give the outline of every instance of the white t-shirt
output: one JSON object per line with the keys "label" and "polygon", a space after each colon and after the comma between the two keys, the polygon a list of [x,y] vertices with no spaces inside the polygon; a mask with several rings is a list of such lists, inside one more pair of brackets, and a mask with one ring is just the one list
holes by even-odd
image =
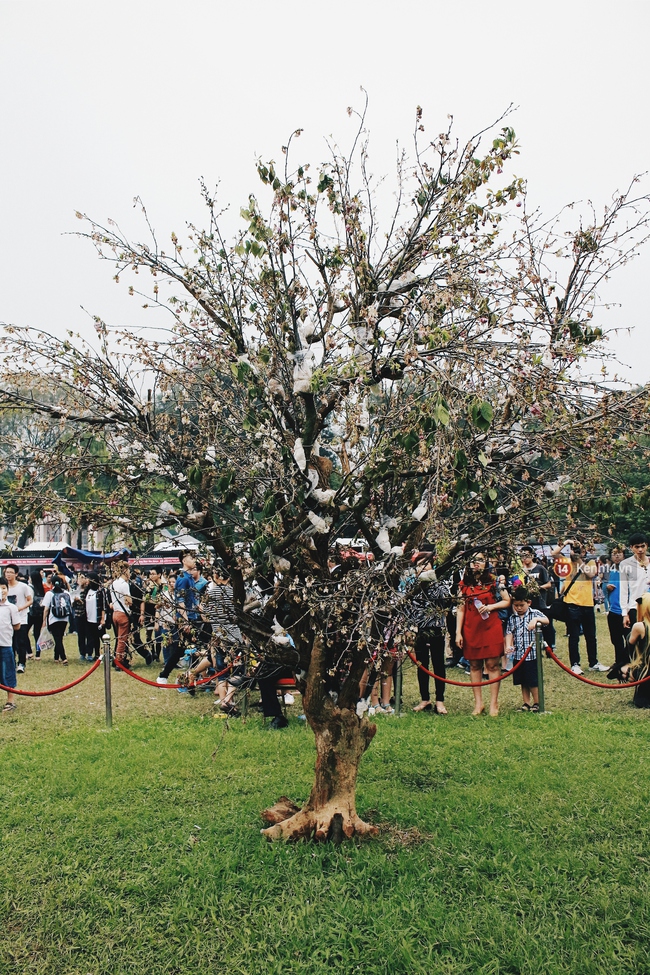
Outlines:
{"label": "white t-shirt", "polygon": [[[32,587],[20,581],[16,581],[13,586],[8,586],[8,601],[21,608],[25,605],[26,599],[33,595],[33,591]],[[24,609],[19,609],[19,616],[21,625],[28,623],[29,605]]]}
{"label": "white t-shirt", "polygon": [[19,612],[14,604],[5,601],[4,603],[0,603],[0,646],[5,647],[11,647],[14,633],[14,625],[20,623]]}
{"label": "white t-shirt", "polygon": [[130,616],[130,603],[123,597],[131,597],[129,582],[121,576],[113,581],[110,588],[111,592],[111,600],[114,612],[122,612]]}
{"label": "white t-shirt", "polygon": [[97,614],[97,590],[91,590],[89,589],[86,595],[85,603],[86,607],[86,617],[88,622],[93,623],[98,623]]}
{"label": "white t-shirt", "polygon": [[67,597],[68,616],[65,618],[61,618],[53,615],[50,609],[53,600],[54,594],[53,590],[49,590],[44,596],[42,604],[44,610],[48,610],[48,618],[47,623],[48,629],[52,623],[59,623],[63,622],[68,623],[72,613],[72,608],[69,594],[66,590],[61,594]]}

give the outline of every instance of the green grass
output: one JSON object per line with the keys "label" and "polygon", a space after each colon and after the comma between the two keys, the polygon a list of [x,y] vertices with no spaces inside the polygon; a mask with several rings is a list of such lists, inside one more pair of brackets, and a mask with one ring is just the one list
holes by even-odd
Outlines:
{"label": "green grass", "polygon": [[[585,687],[547,664],[547,715],[517,715],[518,694],[506,681],[500,718],[472,718],[468,690],[450,688],[446,720],[427,714],[378,719],[380,729],[361,767],[358,810],[382,827],[380,840],[340,846],[268,845],[260,836],[259,810],[283,793],[300,802],[309,792],[313,759],[312,734],[294,718],[286,732],[268,733],[256,715],[244,724],[213,719],[209,694],[195,698],[147,687],[119,674],[114,680],[114,728],[104,730],[101,672],[58,698],[21,699],[16,715],[0,722],[2,777],[0,792],[0,971],[75,975],[137,973],[412,973],[586,973],[647,973],[650,969],[649,781],[646,766],[650,715],[629,707],[630,691],[607,692]],[[80,672],[80,663],[64,669],[47,662],[29,667],[23,686],[53,685]],[[405,679],[407,704],[416,703],[413,671]]]}

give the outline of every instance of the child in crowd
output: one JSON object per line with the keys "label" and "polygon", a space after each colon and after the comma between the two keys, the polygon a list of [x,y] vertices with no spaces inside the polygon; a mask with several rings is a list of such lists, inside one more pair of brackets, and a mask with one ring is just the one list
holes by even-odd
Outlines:
{"label": "child in crowd", "polygon": [[531,608],[531,598],[529,592],[521,585],[514,589],[512,600],[512,608],[513,612],[508,621],[506,631],[506,653],[512,653],[513,664],[521,661],[528,647],[533,643],[530,653],[513,674],[513,682],[515,686],[521,686],[523,703],[519,710],[525,712],[539,712],[539,702],[537,660],[533,633],[538,622],[545,626],[550,622],[541,611]]}

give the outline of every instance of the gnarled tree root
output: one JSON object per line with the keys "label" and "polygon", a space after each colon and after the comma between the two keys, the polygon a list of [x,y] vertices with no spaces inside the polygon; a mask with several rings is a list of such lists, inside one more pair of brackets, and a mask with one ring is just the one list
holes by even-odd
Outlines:
{"label": "gnarled tree root", "polygon": [[281,796],[279,800],[272,806],[262,811],[261,815],[264,820],[271,824],[281,823],[300,811],[300,808],[286,796]]}
{"label": "gnarled tree root", "polygon": [[[261,830],[261,834],[271,841],[275,840],[294,841],[301,839],[313,839],[317,841],[325,841],[330,839],[335,843],[341,842],[344,837],[349,839],[353,837],[376,836],[379,831],[377,827],[364,821],[346,805],[333,801],[318,809],[312,809],[308,806],[267,828]],[[271,811],[265,809],[265,814]]]}

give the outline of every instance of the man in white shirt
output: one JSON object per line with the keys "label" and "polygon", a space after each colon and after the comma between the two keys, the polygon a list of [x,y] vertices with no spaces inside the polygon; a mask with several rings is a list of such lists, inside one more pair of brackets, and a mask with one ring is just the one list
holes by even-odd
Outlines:
{"label": "man in white shirt", "polygon": [[[14,653],[12,645],[14,634],[20,630],[20,622],[18,608],[13,604],[8,602],[7,598],[8,592],[8,583],[5,577],[0,577],[0,683],[7,688],[15,688],[17,683]],[[10,713],[16,709],[13,691],[7,690],[7,701],[1,713]]]}
{"label": "man in white shirt", "polygon": [[8,602],[14,604],[18,610],[20,626],[16,632],[13,641],[14,654],[18,659],[17,673],[24,673],[27,657],[31,650],[29,639],[29,608],[33,601],[33,589],[25,583],[17,580],[19,569],[17,565],[7,565],[4,572],[8,587]]}
{"label": "man in white shirt", "polygon": [[110,586],[110,596],[113,613],[113,621],[116,628],[117,638],[115,653],[115,659],[125,665],[128,663],[127,656],[127,650],[130,628],[130,611],[132,600],[129,582],[130,576],[129,564],[123,563],[118,566],[119,573]]}
{"label": "man in white shirt", "polygon": [[624,628],[629,629],[636,621],[636,600],[650,590],[650,559],[647,554],[648,546],[647,536],[642,533],[635,533],[630,538],[628,543],[633,553],[631,557],[623,560],[620,565],[620,599]]}

